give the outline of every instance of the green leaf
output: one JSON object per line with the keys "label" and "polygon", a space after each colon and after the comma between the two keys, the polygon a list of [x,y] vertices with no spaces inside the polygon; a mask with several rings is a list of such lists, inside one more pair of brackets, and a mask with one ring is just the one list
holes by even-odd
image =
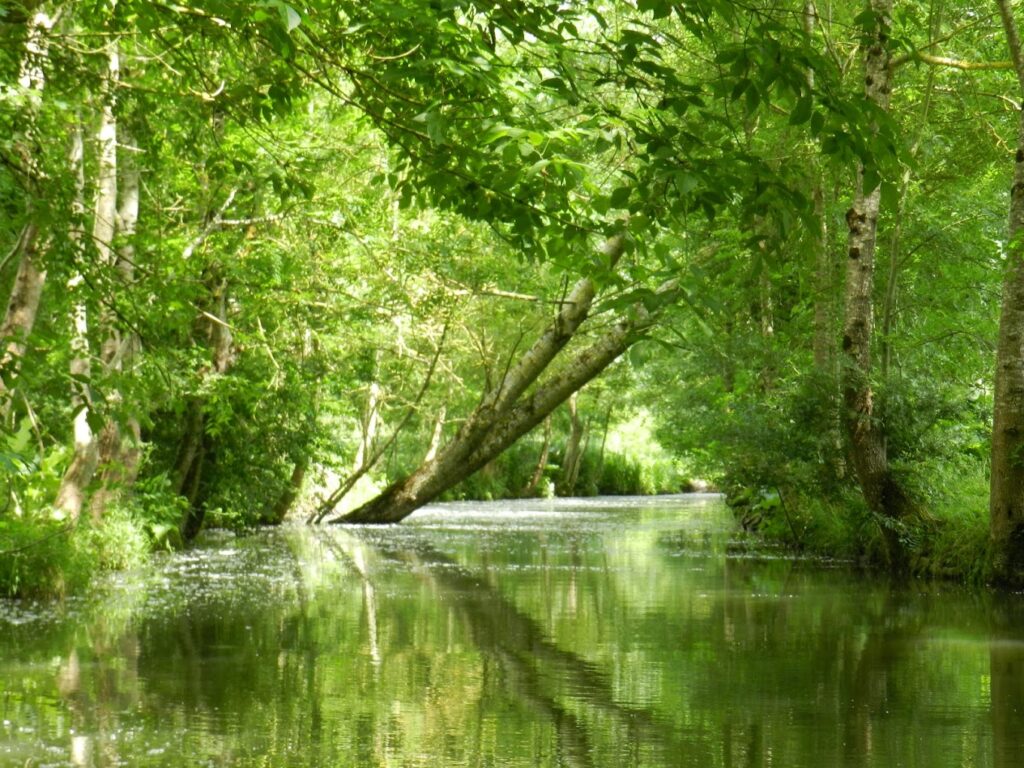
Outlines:
{"label": "green leaf", "polygon": [[825,124],[825,116],[820,112],[814,112],[810,120],[810,125],[811,131],[814,136],[819,136]]}
{"label": "green leaf", "polygon": [[612,192],[609,203],[611,208],[626,208],[633,188],[628,186],[624,186],[616,189]]}
{"label": "green leaf", "polygon": [[544,158],[534,163],[526,170],[525,174],[527,177],[531,177],[539,173],[551,163],[551,160]]}
{"label": "green leaf", "polygon": [[812,100],[809,94],[800,98],[797,102],[790,116],[789,125],[799,125],[804,123],[811,119],[812,109]]}
{"label": "green leaf", "polygon": [[749,116],[754,112],[755,112],[760,103],[760,93],[757,88],[751,85],[746,92],[746,111]]}
{"label": "green leaf", "polygon": [[282,4],[281,9],[284,23],[288,32],[292,31],[301,24],[301,18],[297,11],[291,6],[287,4]]}
{"label": "green leaf", "polygon": [[682,195],[686,195],[693,191],[699,184],[699,179],[695,174],[687,172],[679,172],[674,175],[675,182],[678,189]]}
{"label": "green leaf", "polygon": [[91,409],[87,409],[85,415],[87,423],[94,434],[99,434],[102,430],[105,424],[103,416],[97,412]]}

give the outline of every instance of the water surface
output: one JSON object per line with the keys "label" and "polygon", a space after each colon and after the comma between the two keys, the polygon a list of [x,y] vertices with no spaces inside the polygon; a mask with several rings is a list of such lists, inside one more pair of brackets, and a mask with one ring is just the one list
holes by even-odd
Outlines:
{"label": "water surface", "polygon": [[835,766],[1019,766],[1024,758],[1024,599],[939,585],[897,587],[838,566],[755,551],[741,539],[716,496],[472,503],[432,506],[397,527],[313,530],[296,526],[239,537],[213,533],[191,551],[167,557],[150,570],[112,581],[96,597],[55,606],[0,604],[0,766],[524,766],[696,766],[700,768]]}

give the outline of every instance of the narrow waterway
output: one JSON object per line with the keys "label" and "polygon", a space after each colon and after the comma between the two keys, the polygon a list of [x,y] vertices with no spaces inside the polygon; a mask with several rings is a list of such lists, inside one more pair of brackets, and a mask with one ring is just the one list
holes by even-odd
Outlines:
{"label": "narrow waterway", "polygon": [[1024,597],[931,584],[898,587],[842,567],[758,551],[742,540],[716,496],[677,497],[450,504],[424,509],[400,527],[314,530],[296,526],[239,537],[212,533],[195,549],[163,558],[151,569],[106,583],[96,596],[56,606],[0,604],[0,766],[523,766],[696,767],[949,766],[1019,766],[1024,758]]}

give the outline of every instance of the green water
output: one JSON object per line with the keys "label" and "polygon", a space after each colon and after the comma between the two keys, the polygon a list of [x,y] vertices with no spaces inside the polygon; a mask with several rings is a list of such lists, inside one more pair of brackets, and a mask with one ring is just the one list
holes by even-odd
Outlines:
{"label": "green water", "polygon": [[100,596],[58,607],[0,604],[0,766],[700,766],[815,766],[1018,766],[1024,764],[1024,598],[932,585],[897,588],[839,567],[755,554],[736,539],[727,513],[713,496],[671,498],[448,505],[421,512],[398,528],[313,530],[295,527],[243,536],[212,535],[193,551],[169,556],[150,570],[105,585]]}

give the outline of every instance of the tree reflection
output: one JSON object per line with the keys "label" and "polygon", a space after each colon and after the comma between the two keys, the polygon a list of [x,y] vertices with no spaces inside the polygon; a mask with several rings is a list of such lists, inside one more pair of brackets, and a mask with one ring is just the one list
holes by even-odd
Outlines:
{"label": "tree reflection", "polygon": [[993,741],[993,768],[1019,768],[1024,757],[1024,633],[1020,630],[1024,623],[1024,609],[1014,596],[997,596],[992,612],[992,631],[989,645],[991,714]]}

